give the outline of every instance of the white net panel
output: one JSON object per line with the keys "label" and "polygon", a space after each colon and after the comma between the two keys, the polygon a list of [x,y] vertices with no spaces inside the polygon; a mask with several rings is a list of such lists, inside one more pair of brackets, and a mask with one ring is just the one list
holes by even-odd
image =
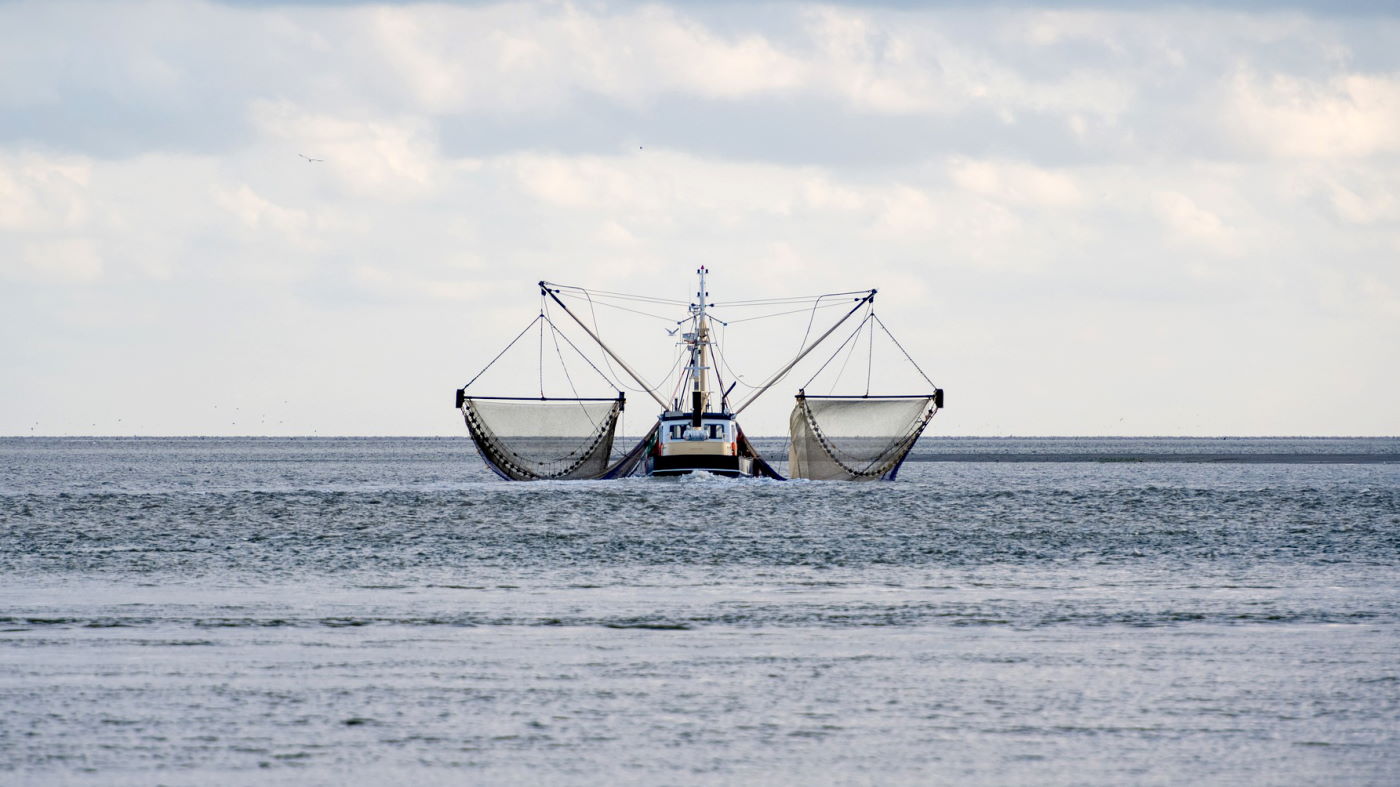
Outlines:
{"label": "white net panel", "polygon": [[485,461],[502,476],[514,480],[595,479],[607,474],[617,421],[622,410],[622,400],[588,400],[566,399],[542,400],[500,400],[466,397],[461,408],[471,435]]}
{"label": "white net panel", "polygon": [[872,480],[893,478],[900,465],[922,432],[933,410],[934,396],[924,397],[881,398],[877,397],[821,398],[798,396],[790,418],[789,476],[817,480]]}

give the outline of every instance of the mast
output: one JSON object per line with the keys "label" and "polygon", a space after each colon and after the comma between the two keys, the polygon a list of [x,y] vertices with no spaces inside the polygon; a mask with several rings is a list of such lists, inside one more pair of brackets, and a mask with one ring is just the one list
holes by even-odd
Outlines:
{"label": "mast", "polygon": [[693,425],[698,426],[703,413],[710,410],[710,392],[708,382],[708,373],[710,369],[710,339],[709,322],[706,314],[708,294],[706,285],[707,269],[703,264],[697,271],[699,285],[695,303],[691,304],[690,308],[695,324],[695,331],[685,337],[690,347],[690,367],[688,371],[691,388],[690,404]]}

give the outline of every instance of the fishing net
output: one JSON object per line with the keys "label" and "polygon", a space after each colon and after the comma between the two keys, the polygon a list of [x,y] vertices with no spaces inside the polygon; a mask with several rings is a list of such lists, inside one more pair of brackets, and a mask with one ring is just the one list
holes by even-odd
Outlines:
{"label": "fishing net", "polygon": [[461,408],[472,438],[484,460],[501,476],[510,480],[597,479],[608,474],[615,430],[624,403],[624,399],[494,399],[463,396]]}
{"label": "fishing net", "polygon": [[641,474],[641,468],[656,442],[659,429],[659,425],[653,425],[651,429],[630,449],[617,460],[600,478],[607,479],[618,479]]}
{"label": "fishing net", "polygon": [[913,397],[831,397],[815,398],[799,395],[790,417],[789,476],[817,480],[862,480],[893,479],[903,461],[922,432],[934,410],[935,396]]}

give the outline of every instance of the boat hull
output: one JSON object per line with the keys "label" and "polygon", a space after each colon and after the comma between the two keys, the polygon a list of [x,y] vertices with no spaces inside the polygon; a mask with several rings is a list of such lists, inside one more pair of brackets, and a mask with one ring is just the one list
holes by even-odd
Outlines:
{"label": "boat hull", "polygon": [[647,475],[660,477],[686,475],[696,472],[702,472],[729,477],[746,477],[754,475],[754,462],[750,457],[737,456],[694,454],[695,455],[649,456],[646,469]]}

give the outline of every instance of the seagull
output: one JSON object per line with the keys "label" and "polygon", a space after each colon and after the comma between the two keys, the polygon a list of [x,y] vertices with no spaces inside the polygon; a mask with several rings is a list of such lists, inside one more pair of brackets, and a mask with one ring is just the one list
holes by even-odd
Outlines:
{"label": "seagull", "polygon": [[674,336],[679,329],[679,326],[675,329],[665,331],[667,332],[669,336]]}
{"label": "seagull", "polygon": [[325,160],[320,158],[311,157],[301,153],[298,153],[299,156],[309,163],[323,162]]}

